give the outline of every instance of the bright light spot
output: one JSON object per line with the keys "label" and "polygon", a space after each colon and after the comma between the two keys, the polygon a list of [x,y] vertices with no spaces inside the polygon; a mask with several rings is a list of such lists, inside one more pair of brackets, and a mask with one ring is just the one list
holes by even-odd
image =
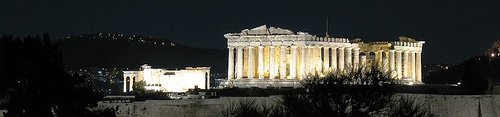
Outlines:
{"label": "bright light spot", "polygon": [[492,52],[491,57],[495,57],[495,54],[493,53]]}
{"label": "bright light spot", "polygon": [[447,67],[445,67],[445,69],[450,69]]}
{"label": "bright light spot", "polygon": [[458,82],[457,85],[461,85],[461,82]]}

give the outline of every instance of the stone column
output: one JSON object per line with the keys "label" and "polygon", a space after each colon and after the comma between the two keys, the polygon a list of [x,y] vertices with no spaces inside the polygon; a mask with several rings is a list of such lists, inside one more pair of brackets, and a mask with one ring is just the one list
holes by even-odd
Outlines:
{"label": "stone column", "polygon": [[234,79],[234,47],[228,47],[228,80]]}
{"label": "stone column", "polygon": [[360,51],[359,53],[360,48],[355,48],[354,51],[353,64],[354,70],[357,70],[359,67],[359,55]]}
{"label": "stone column", "polygon": [[403,77],[409,77],[410,73],[409,75],[409,61],[410,63],[409,58],[409,53],[408,51],[404,51],[403,60],[404,58],[403,65]]}
{"label": "stone column", "polygon": [[394,76],[393,74],[395,71],[395,60],[394,62],[395,58],[394,60],[395,54],[395,50],[389,50],[389,57],[388,55],[389,59],[389,75],[390,73],[392,78]]}
{"label": "stone column", "polygon": [[402,79],[403,75],[402,77],[402,51],[396,51],[396,67],[397,77],[398,79]]}
{"label": "stone column", "polygon": [[305,73],[307,73],[306,70],[306,60],[307,56],[306,58],[307,47],[305,45],[301,47],[301,58],[300,71],[301,69],[300,79],[301,79],[305,78],[307,74]]}
{"label": "stone column", "polygon": [[136,77],[129,77],[129,91],[133,91],[133,86],[135,82],[134,79]]}
{"label": "stone column", "polygon": [[269,79],[273,79],[277,76],[274,75],[276,75],[275,70],[275,48],[274,46],[270,46],[269,49]]}
{"label": "stone column", "polygon": [[312,50],[311,46],[308,46],[305,48],[307,52],[304,54],[306,55],[305,58],[305,70],[304,68],[305,75],[308,75],[311,71],[311,69],[313,64],[313,60],[311,56],[313,56],[314,55]]}
{"label": "stone column", "polygon": [[367,64],[367,55],[365,55],[367,54],[363,55],[359,58],[361,59],[360,62],[361,60],[361,65],[364,65],[360,68],[366,67],[365,68],[369,66],[365,64]]}
{"label": "stone column", "polygon": [[323,72],[328,72],[330,67],[330,58],[329,60],[330,56],[329,51],[329,47],[323,47]]}
{"label": "stone column", "polygon": [[342,47],[338,49],[339,54],[339,58],[338,69],[340,72],[343,72],[345,63],[344,62],[344,47]]}
{"label": "stone column", "polygon": [[416,55],[416,82],[422,83],[422,77],[421,73],[422,75],[421,66],[422,62],[421,61],[421,52],[417,52]]}
{"label": "stone column", "polygon": [[409,72],[411,75],[412,80],[413,78],[413,82],[417,81],[416,80],[416,75],[415,70],[416,72],[415,66],[416,68],[415,62],[416,64],[415,57],[415,52],[410,52],[410,61],[411,59],[410,64],[410,72]]}
{"label": "stone column", "polygon": [[260,79],[264,79],[264,68],[265,70],[264,66],[265,68],[264,63],[264,51],[263,53],[264,47],[262,46],[258,46],[258,78]]}
{"label": "stone column", "polygon": [[316,65],[316,55],[315,46],[311,45],[312,46],[309,46],[308,60],[309,70],[311,71],[309,71],[310,73],[314,72]]}
{"label": "stone column", "polygon": [[124,80],[123,87],[123,92],[128,92],[127,89],[127,82],[126,77],[128,76],[123,76],[123,82]]}
{"label": "stone column", "polygon": [[345,66],[343,66],[349,70],[351,70],[353,66],[352,65],[352,48],[345,48],[345,59],[346,57],[345,62]]}
{"label": "stone column", "polygon": [[383,67],[382,64],[383,64],[382,61],[382,50],[379,50],[375,52],[375,59],[377,67],[378,67],[381,71]]}
{"label": "stone column", "polygon": [[382,70],[385,72],[388,72],[390,70],[389,65],[389,52],[388,51],[384,51],[382,52],[383,56],[386,56],[382,58],[382,64],[383,62],[382,66]]}
{"label": "stone column", "polygon": [[316,61],[315,65],[317,66],[315,66],[316,70],[315,68],[316,72],[317,72],[321,73],[322,71],[322,67],[323,67],[321,59],[321,51],[322,47],[320,46],[316,46],[315,49],[315,61]]}
{"label": "stone column", "polygon": [[290,77],[288,78],[292,79],[296,79],[297,77],[297,71],[296,73],[297,65],[296,67],[297,63],[297,46],[291,46],[291,51],[290,55],[291,53],[290,68]]}
{"label": "stone column", "polygon": [[250,46],[248,48],[248,56],[247,60],[248,58],[247,62],[248,60],[247,73],[248,79],[253,79],[255,74],[254,69],[255,69],[254,65],[255,65],[254,59],[255,61],[254,56],[254,47]]}
{"label": "stone column", "polygon": [[236,71],[237,79],[242,79],[243,75],[243,47],[239,46],[241,47],[237,47],[237,59],[236,63],[237,65],[236,64],[237,69]]}
{"label": "stone column", "polygon": [[286,46],[280,46],[280,59],[279,64],[280,68],[279,69],[280,79],[285,79],[287,75],[286,72]]}
{"label": "stone column", "polygon": [[337,69],[338,68],[337,63],[337,48],[335,47],[332,48],[331,56],[332,58],[331,57],[331,62],[332,66],[331,64],[331,70],[335,72]]}

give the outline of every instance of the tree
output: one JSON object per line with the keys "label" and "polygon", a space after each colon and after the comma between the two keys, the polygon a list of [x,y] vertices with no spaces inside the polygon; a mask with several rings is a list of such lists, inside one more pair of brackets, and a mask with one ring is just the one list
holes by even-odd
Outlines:
{"label": "tree", "polygon": [[488,65],[489,64],[488,57],[484,56],[477,56],[465,61],[462,63],[464,67],[463,72],[459,77],[461,81],[461,85],[460,86],[464,88],[468,89],[472,92],[468,92],[467,94],[485,94],[485,91],[489,88],[488,86],[488,82],[485,78],[483,74],[487,74],[489,70]]}
{"label": "tree", "polygon": [[400,96],[392,101],[388,106],[387,111],[387,115],[385,116],[392,117],[432,117],[436,115],[431,114],[429,111],[424,108],[424,104],[418,103],[415,100],[415,98],[411,98],[403,96]]}
{"label": "tree", "polygon": [[[251,101],[236,104],[236,110],[234,106],[229,108],[225,115],[240,116],[251,115],[247,113],[254,113],[254,115],[265,116],[303,117],[311,116],[312,117],[337,116],[366,116],[383,115],[384,110],[392,100],[394,94],[395,82],[388,74],[374,67],[372,68],[354,69],[349,72],[331,72],[322,77],[318,74],[310,76],[302,81],[302,85],[306,89],[306,93],[300,93],[285,95],[281,97],[277,104],[272,107],[258,106]],[[262,108],[269,108],[270,111],[258,111]]]}
{"label": "tree", "polygon": [[62,63],[62,59],[57,44],[52,44],[48,34],[44,34],[42,39],[38,36],[34,37],[27,37],[23,39],[17,38],[15,39],[11,36],[2,36],[0,43],[0,90],[9,92],[4,94],[10,99],[7,109],[9,111],[3,115],[8,116],[39,116],[43,117],[48,116],[85,116],[94,115],[86,108],[95,107],[97,103],[102,97],[101,93],[92,90],[88,87],[80,84],[85,81],[83,76],[73,75],[66,73]]}
{"label": "tree", "polygon": [[374,67],[367,69],[359,69],[351,70],[351,72],[338,72],[334,73],[332,72],[323,77],[319,75],[313,75],[303,81],[303,85],[307,92],[308,93],[285,96],[281,102],[290,113],[290,115],[299,116],[369,116],[373,114],[378,114],[390,102],[394,92],[395,81],[390,77],[388,73],[383,72]]}
{"label": "tree", "polygon": [[135,82],[132,88],[134,92],[138,92],[143,93],[147,90],[145,90],[146,82],[142,80],[138,82]]}

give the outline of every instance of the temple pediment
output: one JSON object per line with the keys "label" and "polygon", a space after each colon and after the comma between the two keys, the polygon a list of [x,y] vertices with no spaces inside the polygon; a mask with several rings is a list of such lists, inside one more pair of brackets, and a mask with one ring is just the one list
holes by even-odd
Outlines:
{"label": "temple pediment", "polygon": [[242,30],[241,35],[290,35],[294,34],[294,32],[286,29],[271,27],[267,27],[267,25],[261,25],[263,26],[254,27],[256,28]]}

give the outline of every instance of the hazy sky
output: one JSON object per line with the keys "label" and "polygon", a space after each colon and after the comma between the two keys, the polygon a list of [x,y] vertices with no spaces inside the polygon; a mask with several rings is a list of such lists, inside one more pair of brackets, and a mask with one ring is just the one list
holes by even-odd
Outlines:
{"label": "hazy sky", "polygon": [[400,36],[407,36],[426,41],[424,48],[423,57],[424,64],[445,63],[456,63],[475,55],[482,54],[485,49],[489,48],[494,40],[500,40],[500,0],[489,1],[473,0],[466,2],[459,0],[396,0],[392,1],[380,0],[374,0],[370,2],[366,0],[345,0],[337,3],[332,0],[318,1],[275,1],[265,0],[261,1],[249,0],[240,1],[232,0],[160,0],[156,1],[144,0],[53,0],[49,1],[5,0],[0,0],[0,33],[25,36],[46,32],[57,38],[74,35],[101,32],[116,32],[128,34],[137,34],[169,39],[181,43],[197,47],[214,48],[226,48],[226,41],[222,35],[229,32],[239,32],[243,29],[256,27],[265,24],[272,26],[299,31],[307,32],[324,37],[326,17],[329,17],[329,34],[335,37],[360,38],[365,41],[396,40]]}

